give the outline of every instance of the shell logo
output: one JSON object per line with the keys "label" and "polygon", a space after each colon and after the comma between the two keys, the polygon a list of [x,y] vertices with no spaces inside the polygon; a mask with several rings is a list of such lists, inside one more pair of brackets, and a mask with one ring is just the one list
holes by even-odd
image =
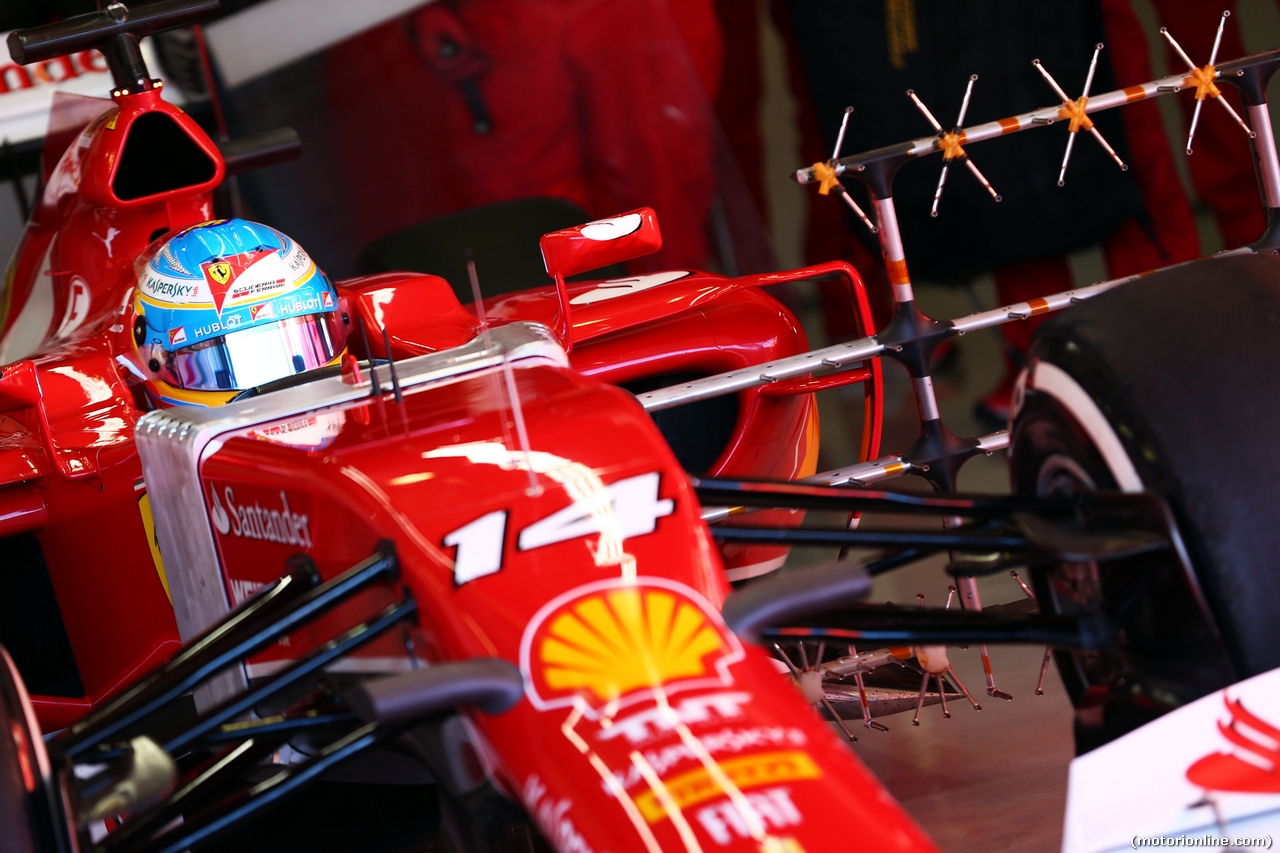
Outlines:
{"label": "shell logo", "polygon": [[589,715],[609,704],[616,709],[650,697],[658,690],[668,693],[698,687],[720,687],[733,683],[727,668],[742,658],[742,646],[703,597],[686,585],[651,577],[632,582],[610,580],[575,589],[549,603],[533,618],[522,640],[521,664],[531,702],[541,710],[582,705]]}

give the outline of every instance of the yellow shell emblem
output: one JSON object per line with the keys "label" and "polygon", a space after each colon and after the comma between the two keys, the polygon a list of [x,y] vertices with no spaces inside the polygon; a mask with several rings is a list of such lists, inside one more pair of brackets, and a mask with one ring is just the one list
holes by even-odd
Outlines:
{"label": "yellow shell emblem", "polygon": [[595,708],[641,690],[665,687],[672,683],[717,676],[716,664],[730,655],[740,656],[740,648],[720,623],[711,619],[702,605],[676,590],[652,586],[623,586],[576,598],[555,609],[533,630],[531,657],[534,690],[545,698],[558,694],[580,696]]}

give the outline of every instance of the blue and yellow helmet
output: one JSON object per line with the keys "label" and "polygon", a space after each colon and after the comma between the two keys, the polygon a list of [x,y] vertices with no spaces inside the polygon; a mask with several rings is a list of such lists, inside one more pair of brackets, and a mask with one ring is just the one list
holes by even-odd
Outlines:
{"label": "blue and yellow helmet", "polygon": [[133,304],[135,319],[133,330],[139,365],[154,403],[169,405],[219,405],[240,391],[336,362],[343,352],[347,332],[334,287],[301,246],[274,228],[240,219],[209,221],[160,240],[139,259]]}

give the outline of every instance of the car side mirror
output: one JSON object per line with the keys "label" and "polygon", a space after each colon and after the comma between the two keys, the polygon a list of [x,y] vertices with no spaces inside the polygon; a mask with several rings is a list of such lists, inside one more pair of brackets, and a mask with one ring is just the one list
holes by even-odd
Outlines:
{"label": "car side mirror", "polygon": [[655,212],[646,207],[604,219],[546,234],[541,237],[540,244],[547,273],[560,281],[570,276],[644,256],[659,250],[663,244]]}

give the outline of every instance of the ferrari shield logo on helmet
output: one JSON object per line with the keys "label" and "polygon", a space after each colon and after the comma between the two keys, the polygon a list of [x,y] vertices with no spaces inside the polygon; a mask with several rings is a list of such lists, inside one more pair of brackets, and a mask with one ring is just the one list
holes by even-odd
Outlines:
{"label": "ferrari shield logo on helmet", "polygon": [[[277,253],[276,249],[269,247],[261,247],[252,251],[239,253],[202,264],[201,268],[216,310],[220,316],[225,302],[234,285],[243,292],[236,282],[251,267],[260,261]],[[274,278],[270,283],[273,289],[277,289],[284,281]]]}
{"label": "ferrari shield logo on helmet", "polygon": [[230,280],[232,276],[231,266],[224,261],[220,261],[208,266],[207,271],[210,278],[222,285],[226,285]]}

